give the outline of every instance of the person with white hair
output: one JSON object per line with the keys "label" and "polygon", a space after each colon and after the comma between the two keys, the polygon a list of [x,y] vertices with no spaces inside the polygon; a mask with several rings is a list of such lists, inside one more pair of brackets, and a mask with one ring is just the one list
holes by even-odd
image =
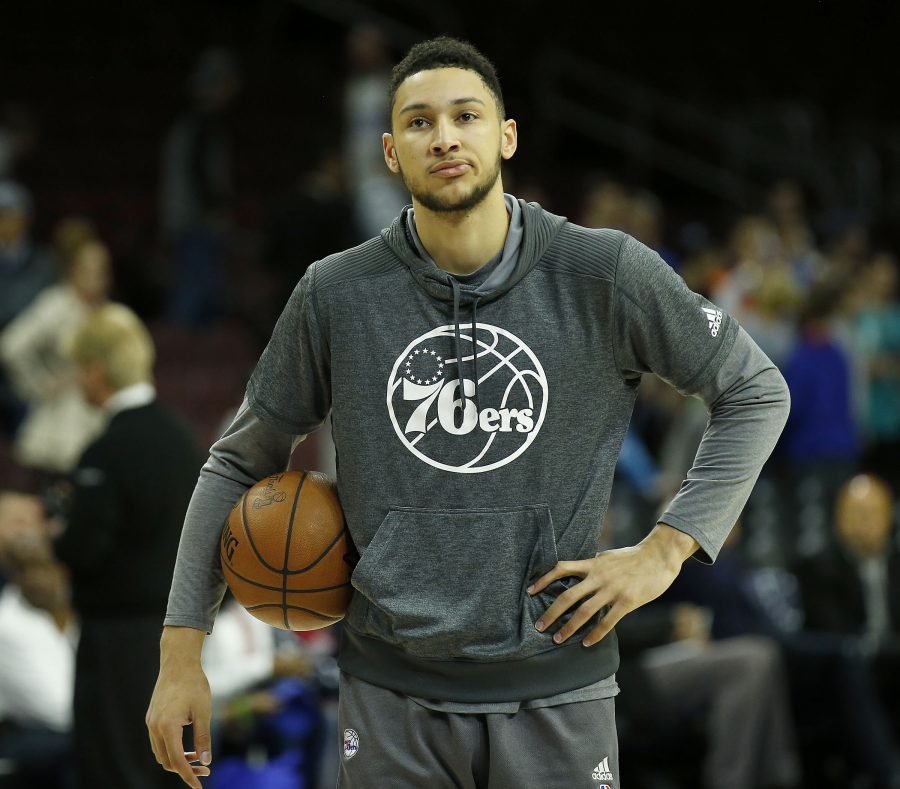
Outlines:
{"label": "person with white hair", "polygon": [[144,711],[154,685],[157,668],[156,650],[183,519],[201,461],[195,440],[180,420],[156,400],[152,373],[155,351],[149,332],[135,314],[123,305],[111,303],[97,309],[75,332],[70,350],[86,400],[103,409],[108,420],[105,432],[85,450],[72,477],[73,492],[62,535],[56,540],[56,554],[71,571],[73,603],[81,619],[81,637],[76,658],[74,702],[74,741],[79,787],[171,787],[179,783],[159,770],[146,745]]}

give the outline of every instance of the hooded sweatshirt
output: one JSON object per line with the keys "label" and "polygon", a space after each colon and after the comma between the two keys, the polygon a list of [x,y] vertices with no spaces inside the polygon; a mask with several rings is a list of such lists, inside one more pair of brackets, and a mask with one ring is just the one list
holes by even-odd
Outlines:
{"label": "hooded sweatshirt", "polygon": [[[655,253],[620,231],[584,229],[529,203],[508,199],[511,229],[502,253],[471,277],[456,277],[437,267],[418,242],[409,208],[376,239],[311,265],[290,299],[248,384],[244,407],[205,465],[186,520],[165,624],[210,629],[223,589],[217,546],[222,523],[239,494],[266,474],[283,470],[294,443],[332,417],[341,504],[360,559],[352,575],[354,593],[344,624],[340,663],[343,670],[371,683],[417,697],[463,703],[520,701],[563,694],[610,678],[619,664],[614,632],[590,649],[576,636],[560,646],[534,628],[535,620],[574,579],[556,582],[534,597],[527,594],[528,585],[560,561],[595,557],[618,456],[642,374],[653,371],[686,394],[698,395],[710,406],[711,420],[688,479],[659,520],[693,536],[700,546],[699,559],[712,562],[738,516],[785,422],[788,394],[779,372],[729,316],[691,290]],[[582,636],[597,623],[595,617],[576,635]]]}

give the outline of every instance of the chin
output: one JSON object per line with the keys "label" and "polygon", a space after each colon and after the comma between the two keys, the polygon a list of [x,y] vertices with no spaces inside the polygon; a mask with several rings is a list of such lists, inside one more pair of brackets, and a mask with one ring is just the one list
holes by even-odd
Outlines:
{"label": "chin", "polygon": [[463,194],[443,195],[434,193],[413,195],[422,206],[437,213],[456,213],[470,210],[482,203],[489,193],[491,188],[486,189],[476,187]]}

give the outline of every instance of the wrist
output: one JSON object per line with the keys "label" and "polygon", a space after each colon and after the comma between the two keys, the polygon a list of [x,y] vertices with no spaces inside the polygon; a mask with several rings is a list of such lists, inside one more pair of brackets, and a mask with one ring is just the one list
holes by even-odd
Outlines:
{"label": "wrist", "polygon": [[189,627],[167,626],[163,628],[163,632],[160,642],[160,657],[161,667],[170,664],[176,664],[195,663],[199,665],[204,640],[206,635],[205,631]]}
{"label": "wrist", "polygon": [[641,543],[653,549],[669,569],[677,573],[684,562],[699,549],[699,545],[695,539],[686,533],[664,523],[658,523]]}

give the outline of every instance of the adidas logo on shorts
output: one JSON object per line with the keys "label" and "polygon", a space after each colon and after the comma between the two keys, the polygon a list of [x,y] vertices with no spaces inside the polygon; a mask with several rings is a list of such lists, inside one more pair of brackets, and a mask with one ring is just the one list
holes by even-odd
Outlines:
{"label": "adidas logo on shorts", "polygon": [[[609,769],[609,757],[605,757],[594,769],[592,773],[592,779],[596,781],[610,781],[614,779]],[[603,789],[603,787],[598,787],[598,789]],[[608,785],[603,785],[605,786],[609,789]]]}

